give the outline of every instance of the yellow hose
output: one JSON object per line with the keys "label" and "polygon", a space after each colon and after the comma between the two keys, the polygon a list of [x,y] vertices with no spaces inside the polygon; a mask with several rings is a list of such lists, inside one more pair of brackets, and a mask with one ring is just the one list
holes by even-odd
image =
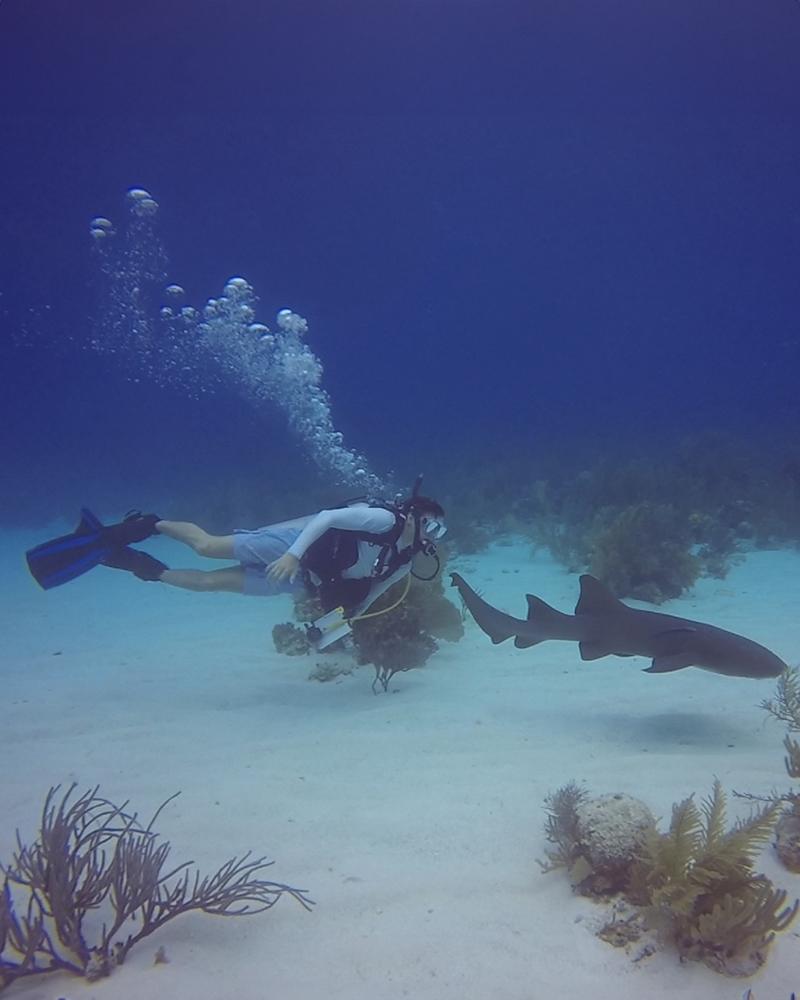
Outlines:
{"label": "yellow hose", "polygon": [[350,619],[346,619],[349,625],[353,622],[367,619],[378,616],[393,610],[405,599],[409,590],[411,576],[409,572],[406,577],[405,585],[402,593],[398,599],[392,605],[380,610],[359,615]]}

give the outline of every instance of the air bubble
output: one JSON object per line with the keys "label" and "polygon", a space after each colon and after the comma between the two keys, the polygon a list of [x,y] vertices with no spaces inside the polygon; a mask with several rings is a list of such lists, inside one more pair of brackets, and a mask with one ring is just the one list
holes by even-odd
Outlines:
{"label": "air bubble", "polygon": [[[303,338],[308,329],[307,320],[287,307],[279,310],[275,334],[256,319],[257,296],[244,276],[229,277],[219,298],[209,298],[201,310],[181,303],[186,293],[180,284],[165,285],[168,266],[157,232],[157,203],[144,188],[131,188],[127,195],[129,208],[128,225],[92,258],[99,273],[97,314],[89,345],[125,367],[132,379],[148,380],[198,399],[224,385],[255,405],[263,403],[267,415],[277,406],[317,467],[337,483],[375,494],[386,492],[386,486],[369,469],[363,457],[346,448],[342,434],[334,428],[329,397],[321,385],[323,366]],[[101,243],[114,232],[112,221],[96,216],[89,229],[94,240]],[[150,305],[160,294],[169,301],[157,310]]]}
{"label": "air bubble", "polygon": [[140,217],[152,217],[158,212],[158,204],[153,198],[142,198],[135,201],[133,208],[134,213]]}

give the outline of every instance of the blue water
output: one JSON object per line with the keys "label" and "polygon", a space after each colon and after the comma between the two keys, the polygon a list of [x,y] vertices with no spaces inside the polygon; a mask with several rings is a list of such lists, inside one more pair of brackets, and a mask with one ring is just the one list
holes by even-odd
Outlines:
{"label": "blue water", "polygon": [[[570,644],[494,649],[468,618],[461,643],[444,643],[425,669],[401,674],[390,697],[372,697],[366,666],[325,685],[307,682],[313,658],[278,656],[269,631],[293,613],[287,597],[259,603],[162,587],[102,568],[47,594],[28,577],[22,552],[76,523],[83,503],[112,523],[133,507],[224,533],[308,513],[364,492],[394,494],[424,472],[424,490],[447,506],[452,564],[498,605],[523,615],[528,590],[569,611],[577,593],[576,566],[545,551],[568,521],[584,530],[596,512],[664,502],[709,537],[687,539],[731,572],[724,584],[707,574],[672,609],[752,635],[796,664],[796,551],[800,536],[800,182],[800,4],[795,0],[336,0],[136,0],[0,0],[0,557],[4,783],[0,862],[14,851],[13,829],[34,830],[48,783],[96,787],[148,814],[180,786],[186,797],[158,819],[197,862],[252,848],[276,853],[276,872],[317,895],[319,919],[299,913],[240,932],[238,926],[164,936],[174,963],[152,971],[152,949],[114,976],[123,1000],[163,974],[163,995],[201,995],[223,970],[229,996],[260,996],[266,959],[277,996],[509,997],[592,994],[610,967],[609,994],[624,996],[634,970],[649,978],[641,996],[674,997],[672,971],[686,994],[724,1000],[739,987],[670,955],[633,967],[627,955],[598,960],[588,906],[562,880],[536,881],[535,853],[544,854],[543,797],[570,780],[644,796],[659,817],[719,775],[727,788],[765,795],[784,785],[782,733],[757,706],[774,688],[690,670],[656,679],[616,657],[585,665]],[[778,999],[797,987],[789,934],[757,991]],[[174,566],[208,564],[159,537],[144,546]],[[767,850],[764,870],[793,896],[798,892]],[[57,995],[95,988],[53,980]]]}
{"label": "blue water", "polygon": [[244,274],[260,298],[258,320],[269,324],[285,305],[309,319],[308,345],[322,363],[335,426],[380,476],[403,484],[425,469],[429,491],[448,491],[446,468],[479,467],[504,446],[517,467],[520,447],[532,473],[555,452],[579,464],[612,442],[637,447],[710,427],[786,441],[797,431],[798,311],[800,103],[800,8],[791,3],[700,3],[415,4],[400,5],[244,4],[223,18],[213,4],[137,5],[137,14],[96,4],[5,2],[0,9],[0,92],[4,93],[0,273],[3,372],[2,455],[13,489],[2,500],[4,520],[41,519],[85,499],[111,508],[164,502],[213,509],[208,483],[235,484],[241,493],[288,490],[318,502],[338,494],[267,404],[255,413],[234,384],[200,403],[81,349],[94,307],[88,221],[99,214],[124,223],[124,191],[142,185],[160,202],[159,230],[170,257],[169,275],[199,308],[233,275]]}

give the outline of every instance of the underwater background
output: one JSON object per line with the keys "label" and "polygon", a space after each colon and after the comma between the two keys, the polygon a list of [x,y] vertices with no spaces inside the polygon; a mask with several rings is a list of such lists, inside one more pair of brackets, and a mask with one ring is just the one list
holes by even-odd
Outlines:
{"label": "underwater background", "polygon": [[[550,997],[785,1000],[800,994],[798,909],[800,732],[800,411],[800,4],[795,0],[586,0],[231,1],[0,0],[0,615],[3,724],[0,742],[0,983],[23,1000],[94,998],[105,975],[114,1000],[228,998],[515,1000]],[[359,496],[405,495],[422,472],[422,490],[445,505],[448,535],[407,581],[346,623],[353,633],[320,652],[305,624],[324,621],[314,600],[197,594],[101,567],[47,593],[29,575],[24,552],[75,527],[83,504],[111,525],[132,508],[226,533],[301,515]],[[565,642],[491,643],[448,577],[508,614],[576,604],[586,570],[638,609],[679,616],[682,640],[704,622],[765,646],[770,670],[694,656],[709,668],[645,673],[648,655],[581,657],[606,648]],[[248,872],[274,859],[275,914],[218,922],[195,881],[192,914],[179,901],[184,871],[235,873],[236,857]],[[45,835],[69,802],[114,828],[93,842],[100,894],[58,889],[82,857],[73,840]],[[198,865],[150,875],[133,918],[104,874],[106,863],[129,887],[154,844]],[[144,545],[173,569],[214,565],[167,536]],[[577,807],[608,805],[595,847],[610,841],[625,857],[594,853]],[[57,935],[54,976],[41,979],[54,953],[27,947],[44,925]],[[150,903],[179,886],[157,929]],[[36,890],[38,849],[46,841],[53,860]]]}
{"label": "underwater background", "polygon": [[157,341],[162,289],[174,281],[198,310],[235,275],[244,275],[259,299],[255,319],[273,329],[276,311],[288,307],[309,320],[305,343],[322,366],[332,425],[387,489],[406,489],[420,471],[455,523],[493,523],[510,513],[534,520],[544,480],[550,489],[549,514],[563,516],[563,496],[581,481],[587,505],[609,503],[602,487],[585,485],[600,462],[606,482],[622,464],[644,462],[646,481],[618,500],[678,503],[688,479],[709,478],[720,488],[701,515],[716,512],[725,495],[746,505],[751,523],[774,497],[773,535],[797,541],[800,216],[800,60],[800,7],[794,2],[516,3],[294,4],[109,4],[6,1],[0,5],[0,89],[2,101],[0,300],[4,489],[0,517],[10,527],[74,518],[83,502],[113,520],[133,506],[200,521],[218,531],[304,513],[360,491],[361,483],[321,467],[266,392],[255,398],[242,366],[226,381],[214,351],[197,352],[188,385],[163,384],[158,357],[118,330],[113,353],[91,350],[112,324],[88,220],[107,216],[121,235],[131,216],[125,190],[144,187],[160,206],[153,225],[169,259],[143,304]]}

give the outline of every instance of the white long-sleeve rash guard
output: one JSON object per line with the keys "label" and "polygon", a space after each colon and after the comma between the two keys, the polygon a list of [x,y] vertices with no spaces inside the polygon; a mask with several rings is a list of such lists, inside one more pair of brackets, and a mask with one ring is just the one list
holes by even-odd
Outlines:
{"label": "white long-sleeve rash guard", "polygon": [[[319,511],[305,527],[287,551],[300,560],[309,547],[329,529],[334,528],[346,531],[354,531],[381,534],[391,530],[395,524],[395,515],[383,508],[364,505]],[[358,544],[358,558],[355,564],[342,572],[342,578],[360,578],[369,577],[382,547],[359,539]]]}

